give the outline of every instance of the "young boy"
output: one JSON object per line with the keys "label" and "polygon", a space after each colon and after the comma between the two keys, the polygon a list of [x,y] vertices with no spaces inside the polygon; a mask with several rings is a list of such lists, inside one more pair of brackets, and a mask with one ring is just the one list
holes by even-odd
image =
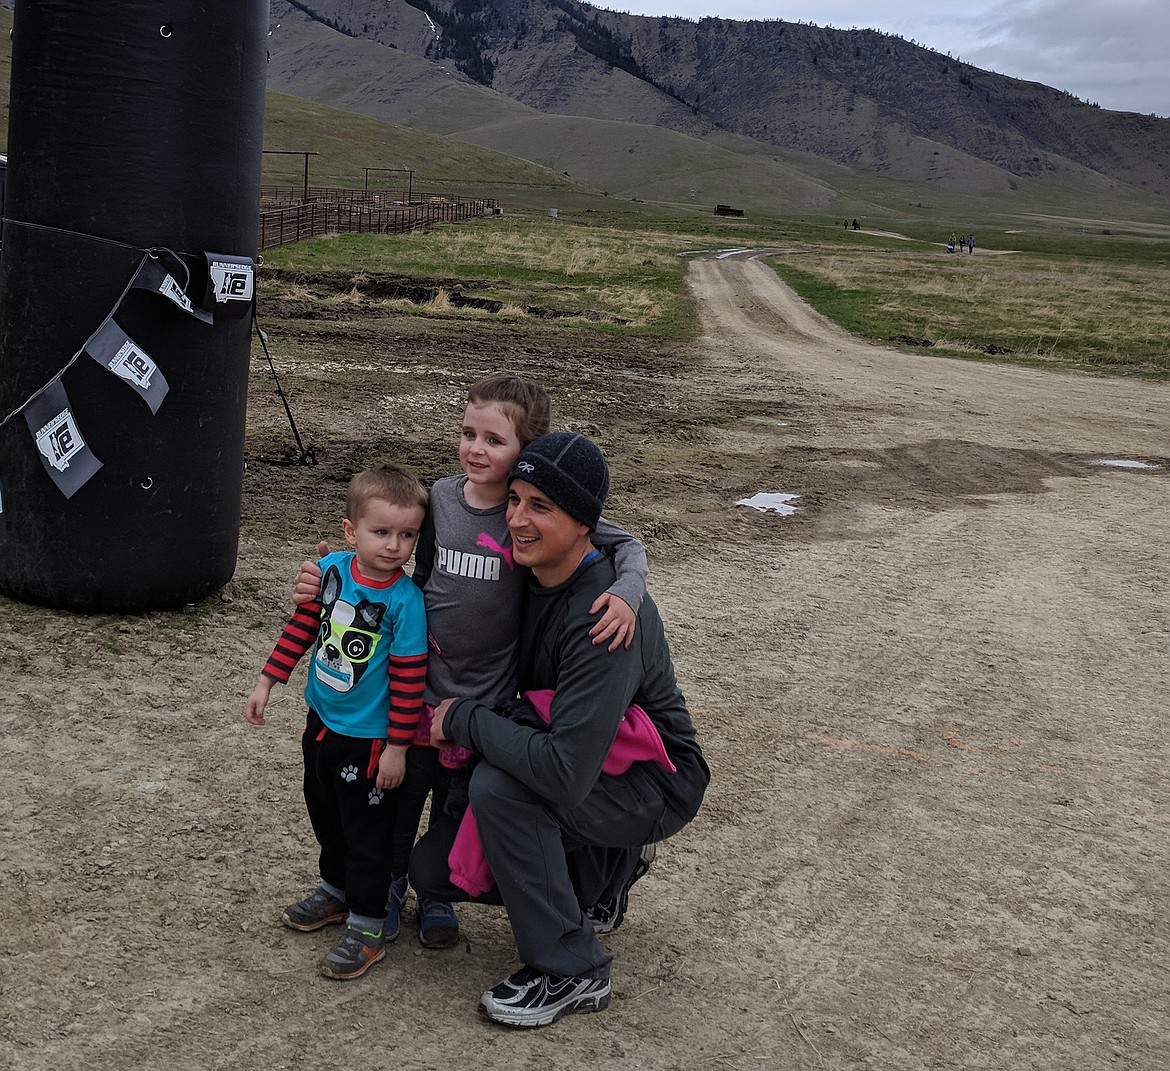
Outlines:
{"label": "young boy", "polygon": [[[392,852],[394,879],[387,905],[384,931],[388,940],[398,933],[407,887],[407,866],[428,794],[432,818],[443,810],[452,770],[463,760],[429,746],[430,711],[444,699],[454,695],[475,695],[489,704],[516,695],[518,623],[529,580],[527,570],[517,567],[506,520],[509,473],[522,448],[549,431],[551,404],[547,392],[532,381],[501,373],[477,382],[469,389],[460,430],[459,462],[464,474],[439,479],[431,489],[429,509],[416,552],[413,579],[425,593],[430,644],[424,713],[408,758]],[[601,518],[593,541],[612,553],[617,574],[614,584],[597,598],[590,610],[598,619],[591,632],[594,644],[630,645],[648,570],[644,546],[619,527]],[[426,896],[418,904],[419,940],[428,948],[447,948],[458,942],[458,918],[449,902]],[[294,599],[316,598],[317,568],[306,561],[299,578]]]}
{"label": "young boy", "polygon": [[344,934],[319,965],[323,976],[344,980],[357,978],[386,954],[383,921],[391,876],[390,845],[406,757],[421,711],[427,659],[426,620],[422,593],[402,570],[413,552],[427,508],[428,494],[416,479],[397,469],[384,467],[357,473],[350,482],[342,531],[352,551],[327,554],[321,561],[322,579],[319,599],[300,605],[286,626],[249,697],[245,717],[250,724],[265,725],[264,713],[273,684],[286,683],[299,658],[312,647],[313,659],[305,696],[309,709],[302,744],[304,759],[304,793],[309,816],[320,847],[320,886],[306,898],[288,906],[280,917],[285,926],[311,932],[333,923],[345,923]]}

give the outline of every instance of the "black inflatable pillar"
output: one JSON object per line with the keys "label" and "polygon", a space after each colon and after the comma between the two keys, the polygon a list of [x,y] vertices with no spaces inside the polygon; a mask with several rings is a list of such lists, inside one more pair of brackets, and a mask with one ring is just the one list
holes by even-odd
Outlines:
{"label": "black inflatable pillar", "polygon": [[[151,260],[198,301],[210,273],[203,252],[255,259],[260,185],[268,0],[16,0],[14,19],[7,185],[0,257],[0,418],[16,413],[0,430],[0,592],[25,601],[84,611],[132,612],[173,607],[197,600],[225,584],[234,572],[238,542],[251,315],[193,316],[159,293],[126,289],[148,250],[171,250]],[[43,408],[66,395],[76,428],[99,467],[67,495],[55,480],[30,428],[27,401],[36,394]],[[108,318],[153,361],[169,389],[154,413],[143,392],[80,351]]]}

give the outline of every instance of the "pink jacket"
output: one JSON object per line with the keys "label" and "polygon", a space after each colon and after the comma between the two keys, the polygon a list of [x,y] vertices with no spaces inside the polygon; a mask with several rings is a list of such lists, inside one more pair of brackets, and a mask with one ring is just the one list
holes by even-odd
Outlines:
{"label": "pink jacket", "polygon": [[[636,761],[653,761],[672,773],[677,769],[667,754],[660,735],[649,716],[640,706],[632,705],[626,711],[602,768],[605,773],[612,775],[624,773]],[[494,879],[483,852],[474,816],[470,807],[465,812],[448,858],[452,882],[474,897],[487,892],[494,884]],[[533,706],[545,722],[549,723],[553,690],[529,691],[524,696]]]}

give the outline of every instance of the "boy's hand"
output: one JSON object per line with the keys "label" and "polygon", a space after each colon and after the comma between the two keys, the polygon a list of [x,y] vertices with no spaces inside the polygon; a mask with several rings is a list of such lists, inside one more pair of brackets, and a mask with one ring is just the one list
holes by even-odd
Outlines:
{"label": "boy's hand", "polygon": [[611,639],[608,650],[612,652],[622,645],[629,649],[635,633],[637,616],[633,609],[621,598],[609,592],[605,592],[596,599],[590,609],[590,614],[596,614],[604,608],[605,612],[590,631],[593,644],[600,645]]}
{"label": "boy's hand", "polygon": [[[298,606],[319,599],[322,575],[319,564],[305,560],[301,564],[300,570],[296,578],[293,595],[293,603]],[[321,541],[317,546],[319,557],[323,557],[329,553],[329,544],[325,541]]]}
{"label": "boy's hand", "polygon": [[405,773],[405,760],[407,749],[407,745],[385,745],[378,763],[378,772],[376,780],[376,788],[387,790],[396,788],[402,783]]}
{"label": "boy's hand", "polygon": [[263,727],[266,723],[264,713],[274,681],[270,678],[262,675],[249,696],[246,708],[245,719],[248,723]]}

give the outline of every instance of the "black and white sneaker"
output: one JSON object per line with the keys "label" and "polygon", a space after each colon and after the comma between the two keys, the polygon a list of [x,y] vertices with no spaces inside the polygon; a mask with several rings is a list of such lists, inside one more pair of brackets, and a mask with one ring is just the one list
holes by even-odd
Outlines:
{"label": "black and white sneaker", "polygon": [[585,909],[586,918],[592,923],[595,933],[600,936],[615,931],[621,924],[628,906],[629,892],[633,885],[647,873],[656,856],[656,845],[652,843],[643,846],[632,874],[619,896],[599,901],[594,905]]}
{"label": "black and white sneaker", "polygon": [[479,1008],[490,1020],[513,1027],[536,1027],[550,1025],[569,1013],[600,1011],[609,1005],[611,990],[609,979],[596,979],[550,975],[526,966],[481,995]]}

